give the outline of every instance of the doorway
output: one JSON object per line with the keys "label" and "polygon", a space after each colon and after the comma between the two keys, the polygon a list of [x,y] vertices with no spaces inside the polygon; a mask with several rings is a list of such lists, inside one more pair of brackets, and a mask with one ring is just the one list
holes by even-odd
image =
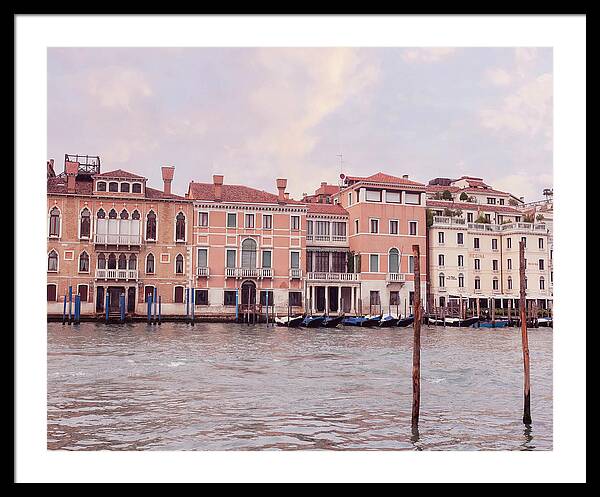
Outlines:
{"label": "doorway", "polygon": [[246,308],[250,306],[254,306],[256,303],[256,286],[254,282],[250,281],[246,281],[242,284],[241,288],[242,302],[242,306]]}
{"label": "doorway", "polygon": [[109,312],[120,312],[120,295],[125,293],[125,287],[108,287],[109,301]]}

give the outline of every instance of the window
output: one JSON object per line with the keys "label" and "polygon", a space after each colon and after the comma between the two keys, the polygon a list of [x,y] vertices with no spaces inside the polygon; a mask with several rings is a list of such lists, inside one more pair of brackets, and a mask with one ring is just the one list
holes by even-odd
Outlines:
{"label": "window", "polygon": [[109,212],[109,219],[117,219],[117,213],[115,209],[111,209]]}
{"label": "window", "polygon": [[499,205],[504,205],[505,203],[504,199],[499,199]]}
{"label": "window", "polygon": [[199,212],[199,226],[202,227],[208,227],[209,224],[208,219],[208,212]]}
{"label": "window", "polygon": [[207,305],[209,304],[208,297],[208,290],[206,289],[196,289],[195,292],[195,305]]}
{"label": "window", "polygon": [[130,189],[130,184],[128,183],[121,183],[120,187],[120,191],[125,193],[129,193]]}
{"label": "window", "polygon": [[125,254],[120,254],[118,260],[118,269],[122,270],[127,269],[127,256],[126,258]]}
{"label": "window", "polygon": [[464,256],[462,255],[458,255],[458,265],[459,267],[463,267],[464,265]]}
{"label": "window", "polygon": [[474,280],[474,287],[477,291],[478,290],[481,288],[480,285],[480,279],[481,278],[477,277]]}
{"label": "window", "polygon": [[485,214],[485,217],[486,223],[491,223],[491,218],[490,214]]}
{"label": "window", "polygon": [[409,273],[413,273],[414,271],[414,256],[410,255],[409,257],[408,255],[409,269]]}
{"label": "window", "polygon": [[445,302],[446,304],[445,297],[441,296],[440,298],[439,296],[439,306],[441,307],[445,307]]}
{"label": "window", "polygon": [[457,233],[457,244],[462,245],[464,244],[464,234],[462,233]]}
{"label": "window", "polygon": [[508,258],[510,259],[507,259],[507,268],[508,270],[512,270],[512,259]]}
{"label": "window", "polygon": [[370,222],[370,233],[378,233],[379,231],[379,220],[375,219],[371,219]]}
{"label": "window", "polygon": [[377,190],[366,190],[366,200],[368,201],[381,202],[381,191]]}
{"label": "window", "polygon": [[391,248],[389,252],[388,259],[388,272],[391,273],[399,273],[399,253],[398,249],[395,248]]}
{"label": "window", "polygon": [[539,270],[542,271],[544,270],[544,261],[543,259],[539,259],[538,263],[539,267]]}
{"label": "window", "polygon": [[458,285],[460,288],[464,288],[464,276],[462,273],[458,275]]}
{"label": "window", "polygon": [[479,238],[475,238],[473,239],[474,247],[475,249],[479,249],[480,247],[480,240]]}
{"label": "window", "polygon": [[174,303],[183,303],[184,301],[184,287],[182,286],[175,286],[174,289]]}
{"label": "window", "polygon": [[329,252],[314,252],[315,267],[314,271],[319,272],[329,272]]}
{"label": "window", "polygon": [[88,285],[83,284],[78,286],[78,291],[80,298],[80,302],[87,302],[88,300]]}
{"label": "window", "polygon": [[409,304],[410,306],[414,305],[414,291],[409,291]]}
{"label": "window", "polygon": [[339,237],[345,239],[346,237],[346,223],[344,222],[333,222],[331,225],[332,233],[333,237]]}
{"label": "window", "polygon": [[[154,286],[145,286],[144,289],[144,302],[146,302],[147,303],[150,299],[151,297],[153,300],[155,290]],[[184,287],[179,287],[182,288]]]}
{"label": "window", "polygon": [[135,254],[131,254],[129,258],[129,262],[128,267],[130,270],[136,270],[137,268],[137,258]]}
{"label": "window", "polygon": [[415,221],[409,221],[409,235],[417,235],[417,222]]}
{"label": "window", "polygon": [[[264,306],[268,305],[266,304],[268,303],[269,306],[273,306],[273,291],[271,290],[261,290],[260,293],[260,304]],[[268,297],[268,301],[267,302],[267,297]]]}
{"label": "window", "polygon": [[120,219],[125,220],[129,219],[129,215],[127,211],[125,209],[121,211],[120,216],[119,214]]}
{"label": "window", "polygon": [[390,224],[389,231],[390,234],[398,234],[398,230],[399,222],[396,220],[390,220]]}
{"label": "window", "polygon": [[254,214],[245,214],[245,228],[254,228]]}
{"label": "window", "polygon": [[264,250],[262,253],[262,268],[271,268],[272,266],[272,252],[269,250]]}
{"label": "window", "polygon": [[156,218],[156,214],[152,210],[147,214],[146,233],[146,240],[156,240],[157,228]]}
{"label": "window", "polygon": [[175,236],[175,241],[185,241],[186,235],[185,215],[180,211],[176,217]]}
{"label": "window", "polygon": [[237,225],[237,214],[235,213],[227,213],[227,224],[226,224],[228,228],[235,228]]}
{"label": "window", "polygon": [[444,244],[445,236],[444,238],[444,233],[445,232],[441,231],[439,232],[438,233],[438,243],[443,244]]}
{"label": "window", "polygon": [[132,188],[132,193],[141,193],[142,189],[142,187],[141,183],[133,183]]}
{"label": "window", "polygon": [[57,207],[53,207],[50,212],[49,227],[49,237],[60,237],[60,211]]}
{"label": "window", "polygon": [[399,192],[390,191],[386,191],[386,202],[391,203],[400,203],[401,201],[401,193]]}
{"label": "window", "polygon": [[236,262],[236,251],[229,248],[226,252],[226,267],[229,268],[235,268]]}
{"label": "window", "polygon": [[544,247],[544,240],[543,238],[539,238],[538,241],[538,245],[539,249],[543,249]]}
{"label": "window", "polygon": [[316,233],[317,237],[327,237],[327,241],[329,236],[330,223],[327,221],[316,221]]}
{"label": "window", "polygon": [[114,253],[110,253],[108,259],[108,263],[107,265],[108,269],[116,269],[117,265],[116,267],[117,262],[116,261],[116,257]]}
{"label": "window", "polygon": [[512,277],[509,276],[507,281],[507,285],[509,290],[512,290],[513,286]]}
{"label": "window", "polygon": [[438,257],[438,265],[440,266],[444,266],[445,258],[443,254],[439,254]]}
{"label": "window", "polygon": [[498,280],[497,278],[493,278],[492,282],[492,286],[493,290],[498,290]]}
{"label": "window", "polygon": [[352,204],[352,193],[349,193],[348,196],[348,205],[351,206]]}
{"label": "window", "polygon": [[80,220],[80,238],[89,238],[91,230],[91,218],[90,211],[85,207],[81,213]]}
{"label": "window", "polygon": [[492,250],[498,250],[498,240],[495,238],[494,237],[491,241],[491,244]]}
{"label": "window", "polygon": [[301,306],[302,304],[302,292],[290,291],[288,295],[288,299],[290,307],[291,306]]}
{"label": "window", "polygon": [[110,182],[109,185],[109,192],[118,192],[118,183],[116,182]]}
{"label": "window", "polygon": [[378,272],[379,270],[379,256],[376,254],[371,254],[369,258],[370,263],[369,267],[369,271],[372,272]]}
{"label": "window", "polygon": [[509,250],[512,246],[512,240],[511,238],[507,238],[507,247]]}
{"label": "window", "polygon": [[291,215],[291,229],[294,230],[300,230],[300,216],[293,215],[292,217]]}
{"label": "window", "polygon": [[300,267],[300,252],[295,251],[291,251],[293,252],[290,252],[291,260],[291,266],[289,266],[293,269],[299,269]]}
{"label": "window", "polygon": [[407,204],[411,204],[416,205],[420,204],[420,193],[412,193],[406,192],[405,195],[405,203]]}
{"label": "window", "polygon": [[467,213],[467,222],[472,223],[473,221],[473,213]]}
{"label": "window", "polygon": [[89,263],[89,255],[85,251],[80,254],[79,261],[79,272],[89,272],[90,268]]}
{"label": "window", "polygon": [[105,219],[106,215],[104,210],[102,208],[98,210],[97,214],[97,218],[100,219]]}
{"label": "window", "polygon": [[55,302],[57,299],[57,285],[55,284],[47,284],[47,301],[50,302]]}
{"label": "window", "polygon": [[236,304],[236,297],[237,291],[225,290],[224,293],[224,305],[227,306],[235,306]]}
{"label": "window", "polygon": [[[262,220],[263,225],[263,229],[272,229],[272,215],[263,215],[263,222]],[[299,217],[297,216],[292,216],[292,229],[300,229],[298,228],[300,227],[296,228],[293,227],[294,223],[294,217],[298,217],[298,227],[299,225]]]}
{"label": "window", "polygon": [[476,270],[480,270],[480,259],[474,259],[474,269]]}
{"label": "window", "polygon": [[379,291],[370,291],[370,305],[380,305],[380,296]]}
{"label": "window", "polygon": [[201,268],[205,268],[208,267],[207,261],[208,249],[204,248],[199,248],[197,254],[198,255],[197,260],[197,266]]}
{"label": "window", "polygon": [[242,259],[241,263],[243,268],[256,268],[256,259],[257,245],[255,240],[249,238],[242,241]]}
{"label": "window", "polygon": [[527,285],[528,281],[527,277],[525,277],[524,282],[525,289],[527,289]]}
{"label": "window", "polygon": [[521,240],[523,242],[523,246],[526,247],[526,241],[527,241],[526,237],[522,237]]}
{"label": "window", "polygon": [[356,219],[355,222],[355,234],[358,234],[359,232],[359,219]]}
{"label": "window", "polygon": [[492,260],[492,270],[494,271],[498,271],[498,260]]}
{"label": "window", "polygon": [[58,253],[53,250],[49,253],[48,258],[48,271],[55,272],[59,271],[58,270]]}
{"label": "window", "polygon": [[439,287],[443,288],[444,286],[445,288],[445,277],[444,273],[440,273],[439,278]]}
{"label": "window", "polygon": [[400,303],[399,291],[390,291],[390,296],[389,301],[390,305],[399,305]]}
{"label": "window", "polygon": [[134,210],[131,217],[132,217],[132,221],[133,220],[139,221],[140,219],[140,214],[138,210]]}
{"label": "window", "polygon": [[100,181],[96,183],[96,190],[100,192],[105,192],[106,190],[106,182],[102,181]]}
{"label": "window", "polygon": [[146,265],[145,272],[148,274],[153,274],[155,271],[155,262],[154,257],[152,253],[151,253],[147,255],[146,260]]}
{"label": "window", "polygon": [[178,274],[183,274],[184,270],[184,259],[182,255],[183,254],[178,254],[175,259],[175,273]]}
{"label": "window", "polygon": [[98,255],[97,262],[97,268],[100,269],[105,269],[106,267],[106,260],[105,255],[101,253],[101,254]]}
{"label": "window", "polygon": [[495,205],[496,203],[496,198],[492,198],[488,197],[487,200],[487,204]]}

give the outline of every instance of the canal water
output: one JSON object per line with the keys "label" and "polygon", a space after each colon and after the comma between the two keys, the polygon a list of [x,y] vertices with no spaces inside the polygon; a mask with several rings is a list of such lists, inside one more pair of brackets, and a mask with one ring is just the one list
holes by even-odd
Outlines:
{"label": "canal water", "polygon": [[111,325],[88,323],[72,326],[48,323],[48,448],[74,450],[259,450],[271,449],[470,450],[552,450],[552,328],[529,329],[532,394],[532,428],[522,425],[522,355],[519,329],[489,329],[422,327],[420,433],[413,435],[410,429],[411,398],[412,328],[385,328],[291,329],[256,325],[196,323],[194,327],[180,323]]}

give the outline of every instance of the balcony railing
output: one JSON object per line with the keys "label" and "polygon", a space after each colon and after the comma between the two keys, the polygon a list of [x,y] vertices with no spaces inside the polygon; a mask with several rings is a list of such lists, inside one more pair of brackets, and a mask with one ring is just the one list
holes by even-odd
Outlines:
{"label": "balcony railing", "polygon": [[198,267],[197,270],[197,276],[200,277],[209,277],[209,268],[207,267]]}
{"label": "balcony railing", "polygon": [[236,268],[225,268],[225,278],[273,278],[273,268],[248,268],[238,267]]}
{"label": "balcony railing", "polygon": [[126,269],[96,269],[95,275],[96,279],[104,279],[127,280],[138,280],[138,270]]}
{"label": "balcony railing", "polygon": [[125,245],[129,246],[134,245],[141,245],[141,235],[111,234],[95,234],[95,240],[94,238],[96,244],[113,245]]}
{"label": "balcony railing", "polygon": [[298,268],[291,268],[289,272],[289,275],[290,279],[300,279],[302,276],[302,270]]}
{"label": "balcony railing", "polygon": [[306,234],[306,242],[347,242],[347,235],[324,235]]}
{"label": "balcony railing", "polygon": [[433,220],[434,225],[442,224],[443,225],[449,225],[453,224],[460,225],[465,225],[466,222],[464,218],[457,218],[446,216],[435,216],[434,215]]}
{"label": "balcony railing", "polygon": [[386,277],[386,281],[389,282],[404,282],[405,280],[405,274],[403,273],[387,273]]}
{"label": "balcony railing", "polygon": [[312,281],[339,281],[343,282],[346,281],[350,282],[355,281],[360,281],[360,273],[352,273],[330,272],[307,272],[307,280]]}

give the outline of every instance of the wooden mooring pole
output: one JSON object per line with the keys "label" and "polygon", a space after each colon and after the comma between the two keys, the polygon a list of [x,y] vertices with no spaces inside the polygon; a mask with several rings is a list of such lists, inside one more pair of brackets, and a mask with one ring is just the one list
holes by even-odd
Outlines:
{"label": "wooden mooring pole", "polygon": [[414,316],[413,327],[414,331],[413,344],[413,356],[412,379],[413,393],[412,408],[411,425],[413,432],[417,431],[418,427],[420,404],[420,342],[421,320],[422,316],[421,307],[420,282],[420,250],[419,245],[413,245],[414,267]]}
{"label": "wooden mooring pole", "polygon": [[525,261],[525,246],[523,241],[519,241],[520,293],[520,312],[521,320],[522,344],[524,371],[524,400],[523,423],[527,425],[532,424],[530,406],[530,366],[527,327],[526,304],[525,277],[526,270]]}

